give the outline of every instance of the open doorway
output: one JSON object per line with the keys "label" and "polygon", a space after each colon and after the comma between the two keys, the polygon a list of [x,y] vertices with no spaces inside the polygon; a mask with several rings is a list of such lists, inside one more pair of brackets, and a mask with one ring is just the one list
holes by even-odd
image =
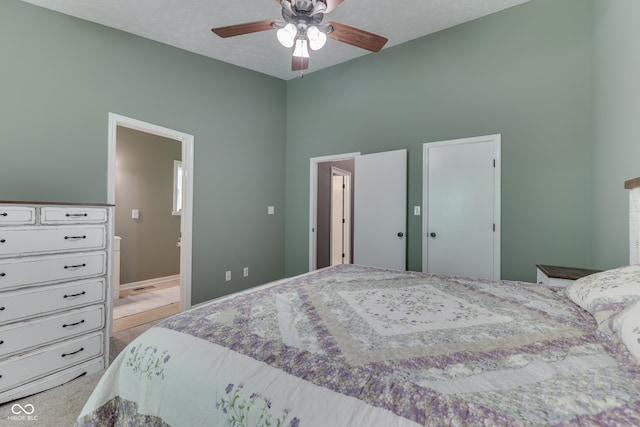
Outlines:
{"label": "open doorway", "polygon": [[338,170],[348,171],[351,175],[350,183],[349,228],[343,234],[347,243],[342,247],[351,254],[349,263],[405,270],[406,266],[406,215],[407,149],[367,154],[353,153],[331,156],[310,158],[310,208],[309,267],[310,271],[341,262],[332,262],[331,253],[332,230],[331,225],[331,187],[333,178]]}
{"label": "open doorway", "polygon": [[[353,198],[354,158],[360,153],[352,153],[335,156],[320,157],[311,159],[311,169],[310,210],[311,216],[310,221],[312,225],[310,237],[310,270],[321,268],[336,264],[351,263],[353,258],[352,244],[353,240]],[[342,185],[348,180],[349,186],[343,189]]]}
{"label": "open doorway", "polygon": [[[191,306],[191,243],[193,136],[176,131],[122,116],[109,114],[109,145],[108,202],[116,205],[116,229],[129,234],[129,241],[125,238],[115,242],[114,267],[118,267],[117,255],[120,255],[119,272],[114,271],[114,286],[112,292],[115,307],[111,315],[118,310],[119,316],[123,312],[115,301],[116,297],[137,295],[143,309],[169,301],[179,300],[179,304],[174,304],[173,310],[181,311]],[[151,164],[140,163],[120,168],[128,157],[147,157]],[[161,198],[168,198],[162,207],[154,206],[151,195],[158,192],[164,194]],[[164,246],[164,253],[154,257],[155,246]],[[167,260],[167,252],[173,253],[174,260]],[[137,309],[132,306],[124,310],[125,314]],[[158,275],[152,271],[163,264]],[[125,250],[127,243],[137,246]],[[144,222],[147,229],[146,235],[141,226]],[[122,227],[118,225],[118,208]],[[127,231],[125,219],[130,226]],[[152,315],[161,315],[161,310]]]}

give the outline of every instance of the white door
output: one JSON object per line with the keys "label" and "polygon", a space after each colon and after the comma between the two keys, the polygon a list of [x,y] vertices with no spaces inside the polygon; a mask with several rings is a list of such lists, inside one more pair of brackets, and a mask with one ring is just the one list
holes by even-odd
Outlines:
{"label": "white door", "polygon": [[355,157],[354,200],[354,262],[357,264],[406,270],[406,192],[407,170],[407,151],[403,150],[363,155]]}
{"label": "white door", "polygon": [[487,136],[424,144],[423,213],[423,270],[430,273],[496,279],[500,277],[500,135]]}
{"label": "white door", "polygon": [[330,237],[331,257],[331,265],[351,263],[351,232],[351,173],[332,166],[331,201],[331,233]]}

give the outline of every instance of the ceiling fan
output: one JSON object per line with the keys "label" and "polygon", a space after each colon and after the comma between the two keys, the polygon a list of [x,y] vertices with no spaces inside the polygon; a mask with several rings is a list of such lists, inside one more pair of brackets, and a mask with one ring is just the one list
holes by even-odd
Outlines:
{"label": "ceiling fan", "polygon": [[274,29],[277,29],[277,38],[282,45],[288,48],[293,48],[292,59],[292,71],[298,71],[307,69],[309,65],[309,49],[318,50],[325,44],[327,37],[345,43],[377,53],[387,43],[387,38],[353,27],[333,21],[322,22],[325,14],[331,12],[345,0],[275,0],[281,5],[283,21],[273,20],[266,20],[222,27],[211,29],[214,33],[223,38],[231,37]]}

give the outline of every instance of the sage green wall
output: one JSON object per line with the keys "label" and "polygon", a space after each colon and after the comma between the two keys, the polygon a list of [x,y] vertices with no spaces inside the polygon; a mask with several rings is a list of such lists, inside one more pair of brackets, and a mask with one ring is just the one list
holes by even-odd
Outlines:
{"label": "sage green wall", "polygon": [[[636,165],[640,146],[634,139],[637,131],[639,54],[634,42],[640,33],[632,18],[640,6],[635,0],[536,0],[472,22],[288,82],[281,81],[14,0],[0,1],[0,56],[2,60],[0,108],[0,198],[82,202],[106,202],[107,113],[113,112],[196,135],[195,152],[193,303],[273,279],[306,271],[308,263],[308,158],[351,151],[373,152],[401,148],[409,149],[409,207],[422,203],[422,142],[486,134],[502,133],[503,278],[533,280],[535,263],[586,265],[603,268],[627,263],[626,193],[621,182],[640,174]],[[409,269],[421,270],[421,217],[408,216]],[[220,280],[228,268],[235,272],[233,281],[226,284]],[[250,266],[250,280],[239,278],[242,266]],[[276,216],[265,216],[266,205],[276,205]]]}
{"label": "sage green wall", "polygon": [[[366,153],[407,148],[409,153],[408,206],[422,205],[422,144],[426,142],[498,133],[502,133],[502,278],[535,281],[535,263],[588,266],[590,254],[590,188],[590,96],[591,4],[582,0],[533,0],[520,6],[410,42],[287,82],[286,275],[298,274],[308,269],[309,157],[359,151]],[[421,270],[421,217],[408,215],[408,268]]]}
{"label": "sage green wall", "polygon": [[595,267],[605,269],[629,264],[628,225],[628,191],[623,188],[624,181],[640,176],[640,26],[637,21],[640,16],[640,3],[636,0],[593,0],[593,149],[593,197],[592,201],[593,223],[593,258]]}
{"label": "sage green wall", "polygon": [[[107,147],[108,113],[112,112],[195,135],[192,302],[196,303],[237,290],[282,277],[284,266],[284,181],[286,84],[282,81],[118,31],[60,14],[16,0],[2,0],[0,4],[0,179],[0,199],[82,202],[107,202]],[[233,281],[224,283],[225,270],[233,270]],[[268,205],[276,206],[276,216],[266,215]],[[250,268],[249,278],[241,278],[244,265]]]}
{"label": "sage green wall", "polygon": [[[176,244],[180,237],[181,216],[173,214],[174,160],[181,160],[181,142],[176,140],[123,127],[118,127],[116,149],[116,183],[115,234],[121,238],[120,251],[120,283],[124,285],[130,283],[180,274],[180,250]],[[132,209],[138,210],[140,216],[136,219],[132,218]]]}

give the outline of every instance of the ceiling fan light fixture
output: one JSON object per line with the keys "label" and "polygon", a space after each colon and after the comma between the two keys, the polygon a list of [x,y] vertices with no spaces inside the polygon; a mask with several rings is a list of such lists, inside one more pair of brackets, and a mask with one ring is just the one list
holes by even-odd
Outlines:
{"label": "ceiling fan light fixture", "polygon": [[277,34],[277,39],[284,47],[289,48],[293,47],[297,33],[297,29],[293,24],[289,23],[282,28],[278,29]]}
{"label": "ceiling fan light fixture", "polygon": [[298,57],[305,58],[309,58],[308,44],[306,39],[304,38],[298,38],[295,43],[295,48],[293,52],[293,56]]}
{"label": "ceiling fan light fixture", "polygon": [[326,34],[321,31],[315,26],[310,26],[307,30],[307,36],[309,40],[309,47],[313,50],[318,50],[322,48],[325,44],[327,40]]}

